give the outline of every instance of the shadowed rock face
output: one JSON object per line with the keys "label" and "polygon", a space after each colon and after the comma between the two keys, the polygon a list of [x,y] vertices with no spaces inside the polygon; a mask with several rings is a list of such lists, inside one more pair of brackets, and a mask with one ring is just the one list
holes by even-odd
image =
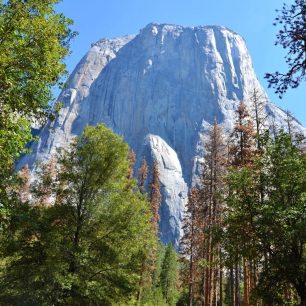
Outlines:
{"label": "shadowed rock face", "polygon": [[[112,39],[103,39],[94,44],[72,73],[66,87],[58,99],[64,103],[64,107],[56,121],[43,128],[40,132],[40,141],[32,146],[33,153],[24,157],[18,166],[28,163],[35,171],[34,161],[47,159],[55,152],[57,147],[66,146],[75,135],[79,135],[86,125],[93,125],[102,122],[123,136],[136,153],[138,159],[136,167],[140,165],[141,159],[145,156],[152,165],[153,158],[158,161],[163,198],[161,210],[161,238],[164,243],[173,242],[177,245],[180,237],[182,216],[187,198],[187,187],[197,180],[199,162],[205,153],[203,143],[208,129],[215,118],[224,125],[225,129],[230,129],[234,121],[234,111],[240,100],[245,100],[247,105],[249,95],[255,88],[265,95],[258,82],[244,40],[237,34],[223,27],[213,26],[185,27],[163,24],[148,24],[138,35]],[[284,112],[271,103],[267,103],[267,110],[279,125],[284,125],[285,118]],[[295,126],[302,131],[304,129],[296,121]]]}

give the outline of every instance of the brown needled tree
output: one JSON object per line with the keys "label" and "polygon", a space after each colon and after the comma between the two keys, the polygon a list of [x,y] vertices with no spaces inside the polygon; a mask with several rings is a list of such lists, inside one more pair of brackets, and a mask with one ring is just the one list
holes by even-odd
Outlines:
{"label": "brown needled tree", "polygon": [[[152,177],[152,181],[149,187],[149,197],[152,214],[151,222],[157,238],[159,234],[159,210],[162,198],[160,191],[159,173],[158,166],[156,161],[153,162]],[[140,275],[139,285],[139,289],[137,293],[137,299],[138,303],[141,303],[144,288],[154,287],[155,285],[153,279],[155,278],[154,274],[156,270],[157,266],[157,255],[158,251],[157,248],[151,248],[149,251],[149,256],[143,262]],[[147,162],[143,158],[141,166],[138,172],[138,185],[141,193],[145,193],[146,182],[148,174],[148,167]]]}
{"label": "brown needled tree", "polygon": [[130,179],[132,179],[134,175],[134,168],[136,160],[136,156],[135,152],[131,149],[129,149],[128,153],[128,157],[127,157],[129,164],[129,169],[127,178]]}
{"label": "brown needled tree", "polygon": [[145,186],[148,174],[148,166],[145,158],[143,158],[141,166],[138,171],[138,185],[141,193],[144,194],[145,192]]}
{"label": "brown needled tree", "polygon": [[222,266],[222,262],[221,245],[216,236],[216,230],[221,227],[224,201],[223,197],[225,186],[223,179],[226,172],[225,166],[226,167],[227,158],[226,146],[222,130],[215,119],[214,123],[209,134],[209,138],[205,147],[206,151],[204,167],[202,178],[202,186],[201,195],[202,193],[203,216],[204,220],[203,225],[205,251],[205,255],[203,258],[205,262],[205,280],[203,285],[204,299],[204,305],[216,305],[217,303],[222,304],[222,279],[223,275]]}
{"label": "brown needled tree", "polygon": [[188,284],[188,305],[192,306],[194,301],[198,294],[198,288],[196,287],[198,280],[198,262],[200,258],[200,249],[202,249],[203,236],[200,224],[201,220],[201,216],[199,202],[200,196],[198,188],[193,187],[190,192],[188,198],[188,202],[186,208],[186,213],[183,222],[183,228],[184,234],[181,240],[181,252],[184,257],[188,258],[189,264],[187,269],[186,269],[183,281],[184,283]]}
{"label": "brown needled tree", "polygon": [[266,118],[267,118],[266,112],[265,108],[267,103],[267,98],[262,93],[261,94],[257,88],[254,88],[252,93],[251,94],[250,99],[252,118],[255,124],[256,138],[256,144],[257,150],[261,150],[261,141],[260,136],[262,133],[265,127]]}
{"label": "brown needled tree", "polygon": [[[229,149],[229,165],[237,169],[245,167],[252,167],[253,160],[255,152],[255,135],[256,135],[250,114],[244,102],[242,100],[237,108],[236,115],[237,117],[231,137],[231,143]],[[230,274],[230,279],[231,287],[235,289],[231,298],[233,306],[237,306],[241,305],[240,286],[240,274],[241,259],[238,250],[236,253],[236,258],[232,259],[234,263],[234,268],[230,267],[230,271],[234,270]],[[245,258],[242,259],[243,271],[244,293],[243,306],[250,306],[250,264]],[[261,122],[259,114],[260,106],[257,94],[254,91],[253,100],[254,106],[257,111],[257,115],[255,117],[256,126],[259,133]],[[246,222],[243,226],[247,229],[249,225],[249,220],[241,220],[241,223]],[[259,141],[256,146],[260,146]],[[229,188],[230,192],[231,194],[231,188]],[[232,283],[234,280],[234,286]]]}
{"label": "brown needled tree", "polygon": [[194,305],[191,303],[199,303],[202,305],[222,305],[222,280],[223,276],[221,244],[216,234],[217,229],[221,226],[222,220],[223,204],[224,200],[222,195],[224,192],[225,185],[223,179],[226,169],[227,154],[226,150],[226,146],[221,128],[215,119],[214,124],[211,129],[205,149],[206,149],[205,161],[203,164],[203,171],[200,191],[193,187],[190,193],[187,209],[187,214],[184,221],[184,236],[182,240],[183,253],[189,260],[188,282],[189,288],[189,305]]}
{"label": "brown needled tree", "polygon": [[150,187],[150,199],[152,214],[153,215],[152,220],[153,225],[155,228],[157,235],[159,232],[159,220],[160,222],[159,209],[161,204],[162,196],[160,192],[159,172],[158,165],[156,161],[154,161],[153,164],[152,177],[152,181]]}
{"label": "brown needled tree", "polygon": [[25,165],[19,172],[19,177],[21,180],[21,182],[19,186],[19,195],[21,202],[25,203],[26,202],[29,200],[30,194],[30,171],[28,165]]}
{"label": "brown needled tree", "polygon": [[233,131],[231,135],[231,143],[229,149],[230,161],[230,165],[237,167],[250,166],[252,162],[252,158],[254,153],[254,135],[255,137],[254,127],[248,110],[245,103],[241,101],[238,106],[236,113],[237,118],[234,127]]}

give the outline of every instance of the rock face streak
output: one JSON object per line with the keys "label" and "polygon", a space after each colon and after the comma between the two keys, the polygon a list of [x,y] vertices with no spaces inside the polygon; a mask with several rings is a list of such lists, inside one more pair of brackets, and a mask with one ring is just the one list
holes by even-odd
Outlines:
{"label": "rock face streak", "polygon": [[[172,242],[178,245],[181,232],[181,222],[187,198],[188,187],[197,180],[199,163],[205,154],[203,143],[207,130],[215,118],[229,130],[234,122],[234,112],[240,99],[247,102],[251,91],[255,88],[264,95],[253,69],[251,59],[243,39],[237,34],[223,27],[213,26],[185,27],[163,24],[148,24],[138,35],[112,39],[103,39],[94,44],[72,73],[65,88],[58,99],[65,104],[56,121],[43,128],[40,132],[40,141],[32,146],[33,153],[24,157],[19,163],[19,167],[27,163],[35,171],[35,160],[47,160],[55,152],[57,147],[66,146],[75,135],[79,135],[86,125],[95,125],[102,122],[124,137],[137,155],[136,169],[144,156],[151,165],[154,158],[159,163],[161,190],[163,197],[161,209],[161,238],[164,243]],[[285,113],[268,101],[265,109],[281,126],[285,121]],[[296,127],[303,130],[299,123],[295,122]]]}

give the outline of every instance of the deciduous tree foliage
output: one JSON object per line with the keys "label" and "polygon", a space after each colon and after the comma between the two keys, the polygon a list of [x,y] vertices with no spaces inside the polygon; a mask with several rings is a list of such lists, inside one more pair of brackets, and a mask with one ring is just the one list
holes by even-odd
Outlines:
{"label": "deciduous tree foliage", "polygon": [[[78,137],[68,151],[62,151],[58,156],[58,173],[52,180],[52,205],[29,205],[23,204],[16,207],[11,229],[2,245],[3,267],[0,276],[0,300],[13,305],[122,305],[136,296],[143,261],[151,248],[155,247],[156,241],[151,221],[152,216],[149,204],[135,187],[135,182],[127,178],[129,171],[128,148],[121,138],[102,125],[95,127],[87,127],[79,138]],[[46,181],[40,181],[43,186]]]}
{"label": "deciduous tree foliage", "polygon": [[[72,21],[61,14],[54,12],[54,6],[61,0],[10,0],[0,3],[0,126],[0,174],[1,180],[11,171],[15,160],[24,152],[26,143],[32,139],[30,124],[48,118],[53,113],[50,102],[52,98],[52,87],[57,84],[65,72],[65,66],[63,60],[69,52],[69,43],[74,34],[70,28]],[[2,180],[0,187],[4,189]]]}

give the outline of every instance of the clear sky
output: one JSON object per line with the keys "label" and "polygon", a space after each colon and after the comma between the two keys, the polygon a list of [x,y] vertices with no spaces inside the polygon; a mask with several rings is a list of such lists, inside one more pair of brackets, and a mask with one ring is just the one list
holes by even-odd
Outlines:
{"label": "clear sky", "polygon": [[[296,89],[289,89],[281,101],[272,89],[268,89],[264,76],[265,72],[286,71],[284,58],[285,53],[280,46],[274,46],[275,36],[278,30],[272,24],[276,15],[275,9],[281,8],[283,1],[277,0],[149,0],[64,0],[57,7],[58,11],[62,12],[68,17],[74,20],[74,30],[79,32],[72,45],[72,53],[67,60],[68,69],[70,73],[81,58],[88,50],[91,44],[102,38],[108,38],[120,36],[127,34],[137,34],[139,30],[151,22],[177,24],[185,26],[208,25],[220,25],[225,26],[239,33],[246,41],[250,53],[252,57],[255,70],[262,85],[266,90],[271,100],[284,109],[290,110],[295,116],[300,121],[306,126],[306,83]],[[292,3],[292,0],[284,0],[288,3]]]}

